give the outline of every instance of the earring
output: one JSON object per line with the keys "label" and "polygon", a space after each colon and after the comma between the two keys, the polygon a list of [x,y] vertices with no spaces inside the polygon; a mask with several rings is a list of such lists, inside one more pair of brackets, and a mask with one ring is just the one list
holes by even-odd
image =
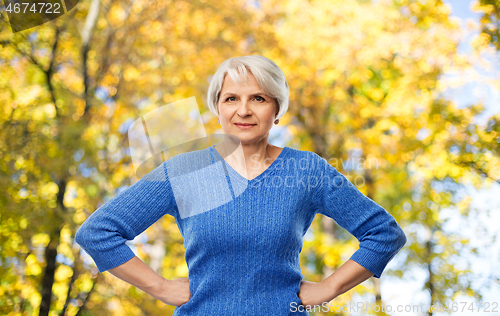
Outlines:
{"label": "earring", "polygon": [[279,119],[278,119],[274,121],[274,123],[276,126],[279,122]]}
{"label": "earring", "polygon": [[219,118],[217,118],[217,122],[220,124]]}

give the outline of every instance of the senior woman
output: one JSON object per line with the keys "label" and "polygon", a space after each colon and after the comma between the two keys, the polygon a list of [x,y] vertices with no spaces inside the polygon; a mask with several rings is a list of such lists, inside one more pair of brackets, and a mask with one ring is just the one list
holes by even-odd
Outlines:
{"label": "senior woman", "polygon": [[[282,70],[268,58],[254,55],[228,59],[221,64],[210,83],[207,100],[209,109],[217,116],[223,130],[229,137],[223,142],[205,149],[174,156],[99,208],[82,225],[74,238],[94,260],[100,272],[106,271],[148,293],[164,303],[176,306],[173,316],[194,315],[309,315],[308,310],[320,307],[324,312],[328,302],[372,276],[379,278],[388,263],[406,243],[405,235],[393,216],[361,192],[324,159],[312,152],[271,145],[268,140],[270,130],[286,112],[288,107],[288,85]],[[299,260],[303,237],[317,213],[332,218],[360,241],[359,249],[335,272],[320,282],[303,281]],[[125,243],[141,233],[166,214],[173,216],[184,239],[186,261],[189,269],[189,277],[169,280],[156,273],[135,255]],[[192,168],[192,164],[208,161],[202,168]],[[194,172],[176,172],[184,167]]]}

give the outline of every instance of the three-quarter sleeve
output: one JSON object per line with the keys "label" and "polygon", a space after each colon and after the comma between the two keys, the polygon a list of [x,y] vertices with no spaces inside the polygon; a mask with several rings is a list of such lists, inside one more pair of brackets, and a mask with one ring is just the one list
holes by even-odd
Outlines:
{"label": "three-quarter sleeve", "polygon": [[382,207],[359,191],[350,181],[322,158],[322,181],[316,193],[316,212],[332,218],[343,228],[350,232],[360,242],[359,248],[350,258],[374,274],[374,277],[379,278],[388,263],[401,249],[405,244],[407,239],[403,231],[393,216]]}
{"label": "three-quarter sleeve", "polygon": [[167,174],[165,162],[141,179],[111,199],[92,213],[80,227],[75,235],[75,241],[91,256],[100,272],[116,267],[132,259],[135,255],[129,246],[124,243],[128,240],[132,240],[165,215],[169,214],[175,217],[178,212],[171,186]]}

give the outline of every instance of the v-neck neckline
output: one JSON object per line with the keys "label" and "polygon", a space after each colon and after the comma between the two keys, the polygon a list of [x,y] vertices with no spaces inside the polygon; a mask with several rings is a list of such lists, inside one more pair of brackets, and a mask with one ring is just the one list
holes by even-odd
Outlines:
{"label": "v-neck neckline", "polygon": [[[251,179],[246,178],[243,176],[238,172],[230,165],[225,160],[219,153],[215,148],[215,145],[211,145],[210,149],[212,156],[218,155],[216,156],[220,159],[216,159],[218,160],[221,159],[226,167],[225,168],[229,172],[236,176],[236,179],[246,182],[253,182],[264,176],[266,173],[270,173],[271,171],[275,169],[277,161],[283,159],[287,153],[289,148],[286,146],[284,147],[276,159],[261,173],[255,177]],[[214,154],[215,151],[215,155]]]}

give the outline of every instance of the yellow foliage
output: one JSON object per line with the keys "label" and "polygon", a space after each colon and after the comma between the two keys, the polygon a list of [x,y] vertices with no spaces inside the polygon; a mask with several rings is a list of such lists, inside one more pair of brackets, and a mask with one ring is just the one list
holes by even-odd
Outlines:
{"label": "yellow foliage", "polygon": [[383,99],[384,95],[384,93],[382,89],[378,88],[374,88],[369,91],[370,97],[376,101],[381,101]]}
{"label": "yellow foliage", "polygon": [[371,117],[372,113],[370,109],[370,108],[367,107],[363,107],[360,111],[360,113],[361,117],[366,118]]}
{"label": "yellow foliage", "polygon": [[338,86],[336,86],[333,91],[333,97],[334,99],[339,101],[343,101],[348,99],[348,94],[345,92],[346,91]]}
{"label": "yellow foliage", "polygon": [[29,254],[26,259],[26,267],[25,272],[26,270],[26,275],[30,275],[37,276],[42,272],[42,269],[36,259],[35,255],[31,254]]}
{"label": "yellow foliage", "polygon": [[32,236],[31,241],[32,245],[37,246],[43,246],[43,247],[47,246],[50,240],[50,238],[48,234],[44,233],[39,233]]}
{"label": "yellow foliage", "polygon": [[28,224],[28,220],[27,219],[23,217],[20,221],[19,223],[19,227],[22,229],[25,229],[26,228]]}
{"label": "yellow foliage", "polygon": [[80,276],[77,282],[74,283],[78,286],[78,287],[80,291],[84,292],[88,292],[92,288],[93,282],[91,278],[90,277],[90,273],[85,273],[81,275]]}
{"label": "yellow foliage", "polygon": [[71,279],[71,277],[73,273],[73,269],[65,265],[59,265],[56,270],[55,276],[55,280],[58,282],[67,282],[70,277]]}
{"label": "yellow foliage", "polygon": [[35,309],[38,309],[39,305],[40,307],[41,300],[41,296],[38,291],[34,291],[33,289],[28,297],[28,298],[30,301],[30,302]]}
{"label": "yellow foliage", "polygon": [[21,170],[19,169],[23,168],[24,164],[24,158],[22,156],[18,156],[18,158],[17,158],[15,163],[14,166],[17,170]]}
{"label": "yellow foliage", "polygon": [[183,264],[177,266],[175,270],[176,274],[180,277],[187,277],[188,275],[188,269],[187,264],[183,263]]}
{"label": "yellow foliage", "polygon": [[483,33],[481,33],[471,40],[471,46],[476,49],[480,49],[481,48],[489,45],[491,40],[491,36],[489,34]]}
{"label": "yellow foliage", "polygon": [[131,81],[135,80],[139,76],[139,72],[136,68],[132,66],[129,66],[125,69],[124,74],[124,79],[127,81]]}
{"label": "yellow foliage", "polygon": [[42,198],[46,199],[50,199],[54,198],[57,193],[58,193],[59,189],[56,183],[52,182],[49,182],[42,186],[41,190],[42,192],[41,194]]}

